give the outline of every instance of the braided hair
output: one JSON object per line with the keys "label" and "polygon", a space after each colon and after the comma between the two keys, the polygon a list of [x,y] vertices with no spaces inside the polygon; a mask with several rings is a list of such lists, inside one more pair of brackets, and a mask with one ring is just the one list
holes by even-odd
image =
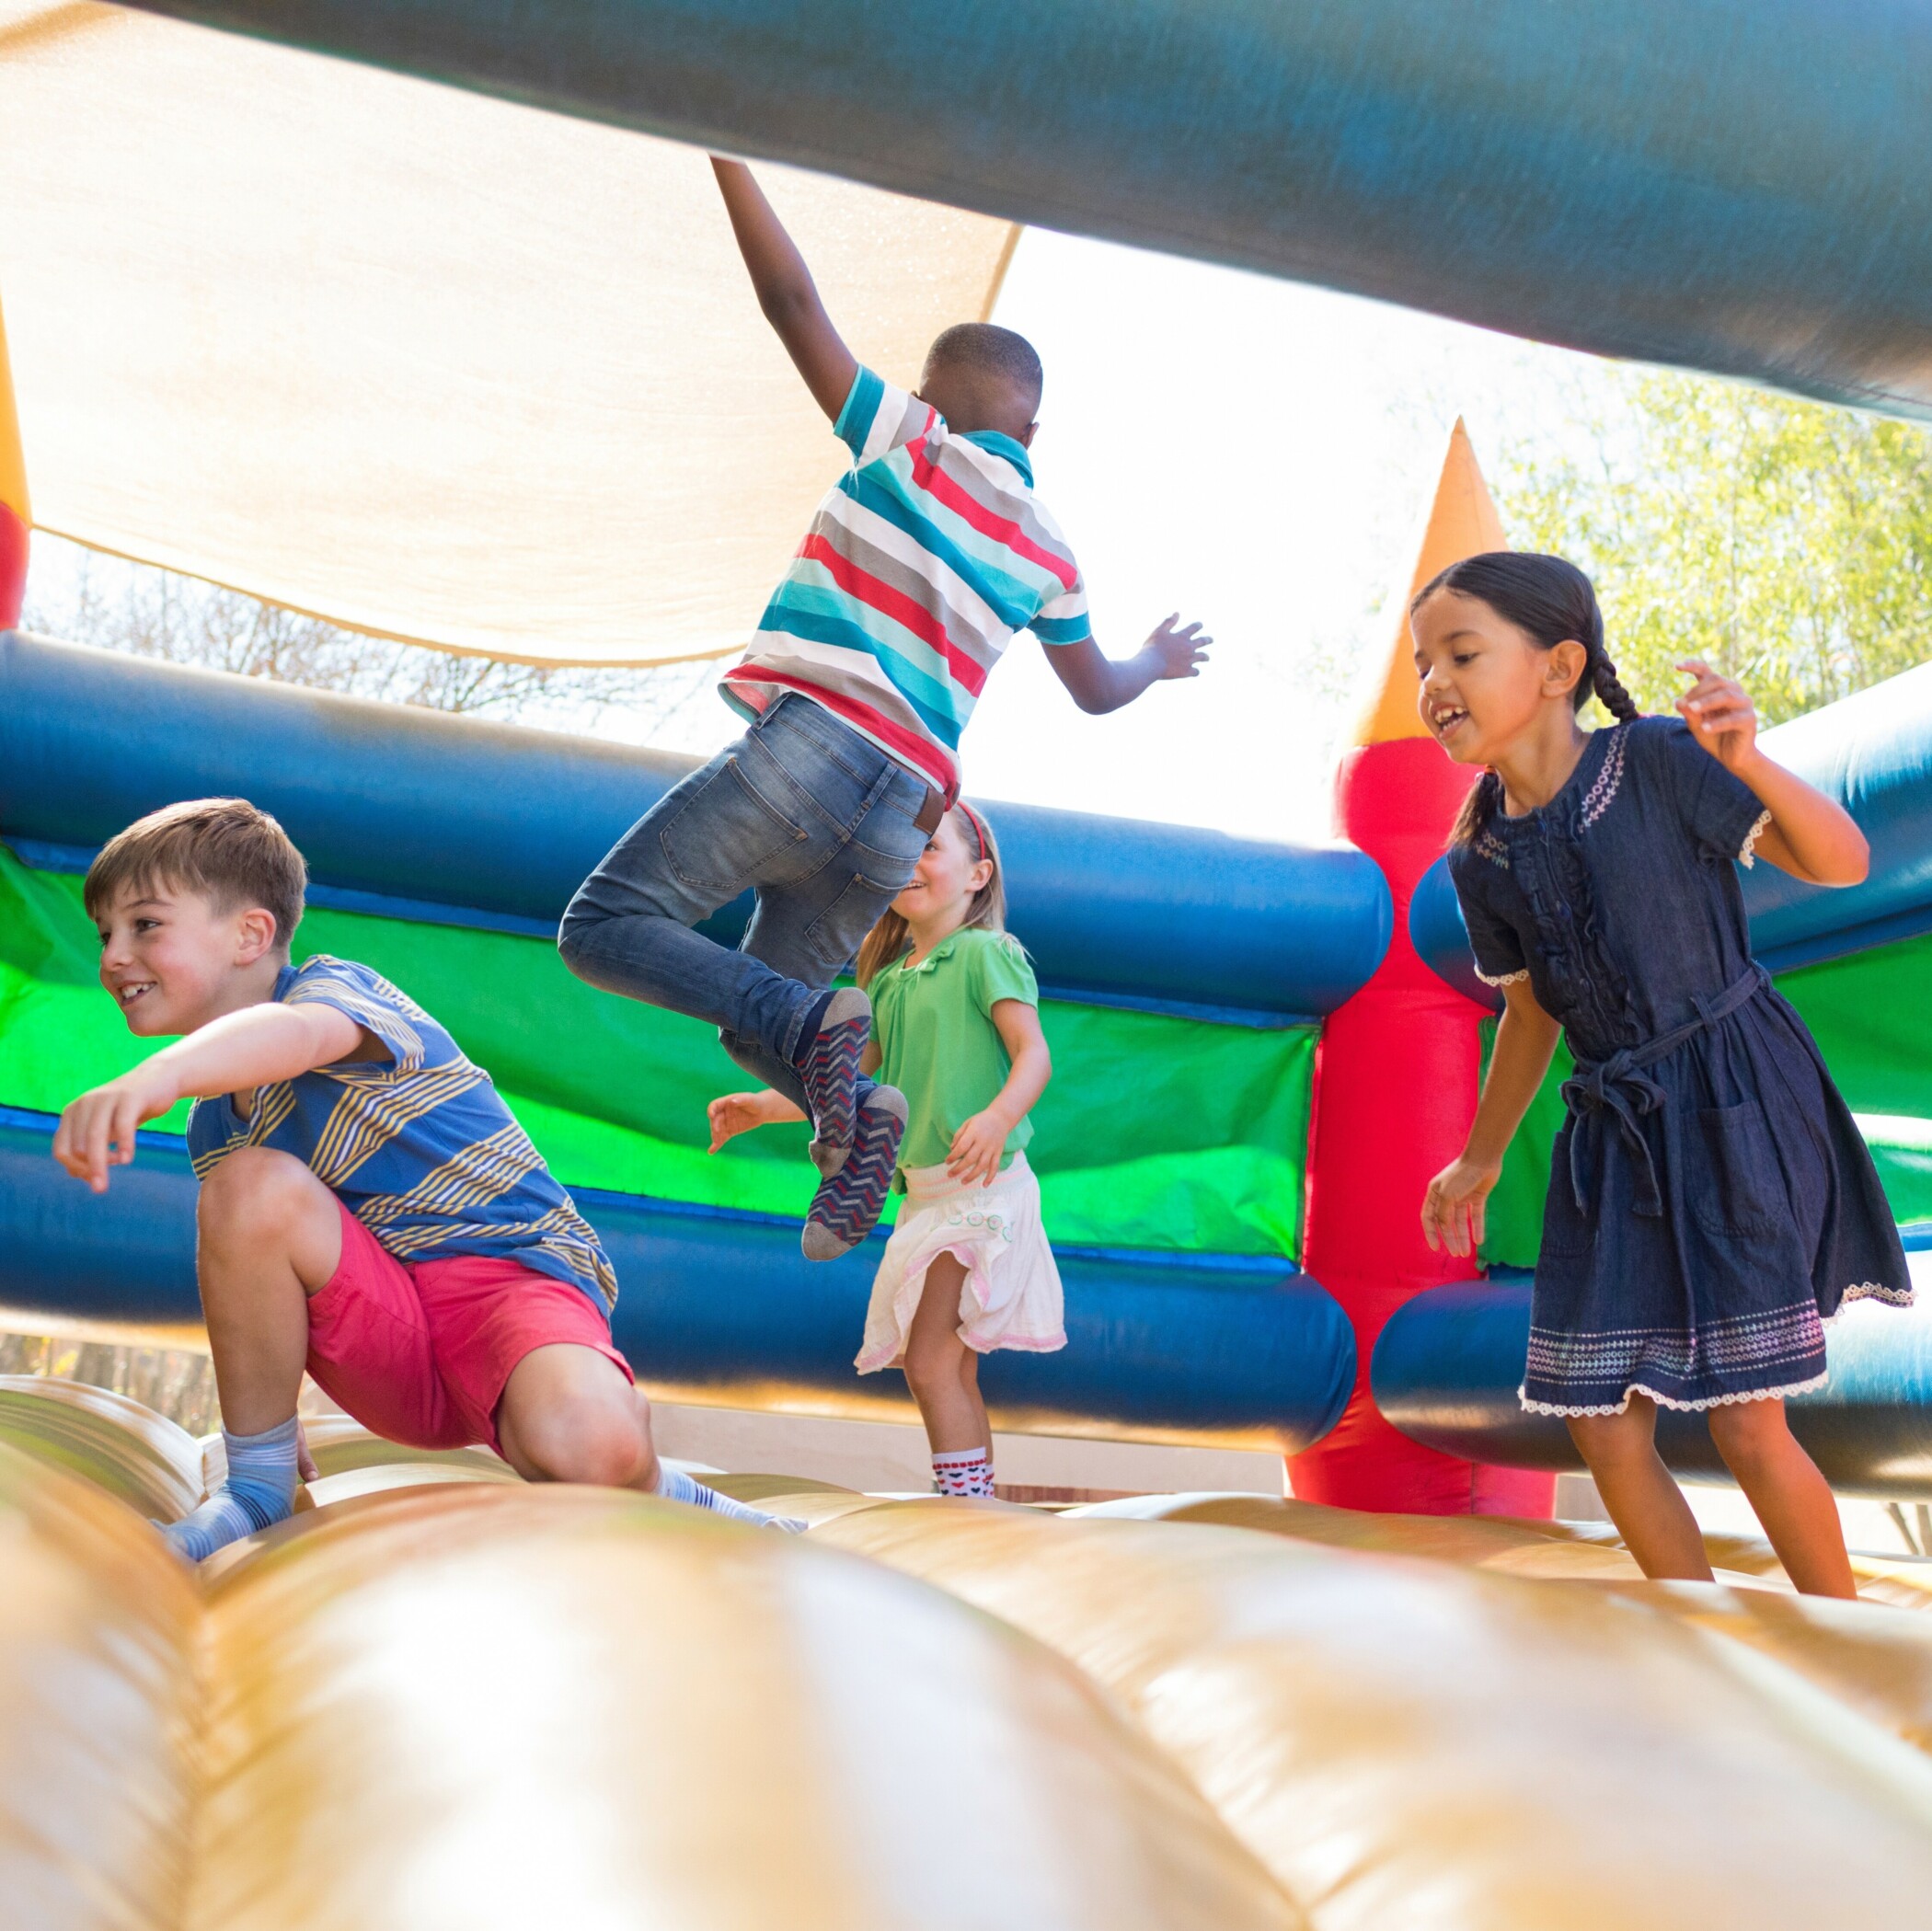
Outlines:
{"label": "braided hair", "polygon": [[[1543,554],[1500,551],[1476,555],[1449,566],[1426,583],[1410,603],[1411,617],[1436,593],[1446,591],[1480,600],[1522,631],[1536,648],[1547,650],[1566,640],[1579,641],[1586,650],[1585,668],[1572,693],[1573,709],[1580,711],[1593,694],[1616,721],[1628,722],[1640,714],[1622,683],[1605,646],[1603,618],[1592,581],[1582,570],[1561,557]],[[1481,833],[1501,805],[1503,789],[1499,774],[1488,768],[1467,797],[1451,839],[1465,844]]]}

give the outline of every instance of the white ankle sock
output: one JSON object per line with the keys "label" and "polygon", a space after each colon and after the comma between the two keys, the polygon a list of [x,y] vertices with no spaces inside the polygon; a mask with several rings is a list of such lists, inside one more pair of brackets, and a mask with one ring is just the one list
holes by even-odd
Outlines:
{"label": "white ankle sock", "polygon": [[799,1519],[774,1515],[727,1497],[696,1481],[692,1477],[661,1460],[659,1483],[654,1492],[661,1498],[757,1525],[779,1528],[790,1533],[802,1533],[807,1525]]}
{"label": "white ankle sock", "polygon": [[227,1473],[224,1483],[188,1517],[178,1523],[161,1525],[164,1537],[189,1560],[200,1562],[221,1547],[273,1525],[291,1515],[296,1478],[298,1421],[293,1416],[286,1423],[249,1437],[224,1431]]}
{"label": "white ankle sock", "polygon": [[932,1459],[936,1491],[942,1496],[991,1497],[995,1494],[992,1458],[987,1449],[976,1448],[966,1451],[934,1453]]}

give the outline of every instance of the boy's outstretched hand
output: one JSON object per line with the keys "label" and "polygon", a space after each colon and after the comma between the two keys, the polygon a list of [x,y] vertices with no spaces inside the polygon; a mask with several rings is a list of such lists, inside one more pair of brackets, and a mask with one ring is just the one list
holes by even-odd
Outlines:
{"label": "boy's outstretched hand", "polygon": [[1181,623],[1178,612],[1161,622],[1134,657],[1121,661],[1107,658],[1091,636],[1076,643],[1050,645],[1045,651],[1050,664],[1078,707],[1089,715],[1107,715],[1135,700],[1156,682],[1197,677],[1213,641],[1198,622]]}
{"label": "boy's outstretched hand", "polygon": [[64,1109],[53,1143],[53,1155],[68,1173],[87,1182],[95,1194],[108,1191],[109,1167],[132,1162],[138,1127],[167,1111],[182,1097],[169,1070],[151,1061],[83,1095]]}
{"label": "boy's outstretched hand", "polygon": [[1207,653],[1213,641],[1198,621],[1182,625],[1178,612],[1170,614],[1149,636],[1142,649],[1156,662],[1156,681],[1197,677],[1207,660]]}

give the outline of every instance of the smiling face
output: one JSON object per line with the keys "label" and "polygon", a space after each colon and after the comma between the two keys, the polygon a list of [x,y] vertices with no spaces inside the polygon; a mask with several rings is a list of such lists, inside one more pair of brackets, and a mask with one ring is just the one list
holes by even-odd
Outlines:
{"label": "smiling face", "polygon": [[1411,616],[1420,717],[1431,732],[1457,763],[1495,765],[1531,734],[1555,726],[1573,730],[1573,695],[1588,657],[1581,641],[1566,640],[1547,650],[1481,599],[1443,589],[1433,595]]}
{"label": "smiling face", "polygon": [[962,824],[959,811],[948,812],[915,866],[913,879],[894,901],[891,908],[915,931],[948,932],[964,923],[975,894],[989,881],[993,870],[989,861],[976,858],[974,835]]}
{"label": "smiling face", "polygon": [[173,887],[159,879],[133,882],[118,894],[97,923],[102,942],[99,980],[121,1009],[132,1032],[141,1037],[186,1034],[226,1012],[268,996],[280,964],[274,915],[259,907],[222,911],[206,893]]}

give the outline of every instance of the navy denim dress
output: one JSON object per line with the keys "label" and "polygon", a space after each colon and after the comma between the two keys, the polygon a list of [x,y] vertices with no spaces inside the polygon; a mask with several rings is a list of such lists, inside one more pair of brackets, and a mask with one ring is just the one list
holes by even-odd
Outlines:
{"label": "navy denim dress", "polygon": [[1752,959],[1738,870],[1767,820],[1754,792],[1698,745],[1682,720],[1651,717],[1593,733],[1571,778],[1546,807],[1517,819],[1498,812],[1477,840],[1453,849],[1449,861],[1481,976],[1498,985],[1526,975],[1540,1005],[1563,1026],[1578,1071],[1563,1088],[1568,1114],[1554,1148],[1522,1403],[1534,1413],[1620,1413],[1633,1390],[1680,1409],[1805,1391],[1825,1381],[1823,1320],[1860,1295],[1907,1305],[1912,1290],[1895,1224],[1863,1140],[1801,1019]]}

